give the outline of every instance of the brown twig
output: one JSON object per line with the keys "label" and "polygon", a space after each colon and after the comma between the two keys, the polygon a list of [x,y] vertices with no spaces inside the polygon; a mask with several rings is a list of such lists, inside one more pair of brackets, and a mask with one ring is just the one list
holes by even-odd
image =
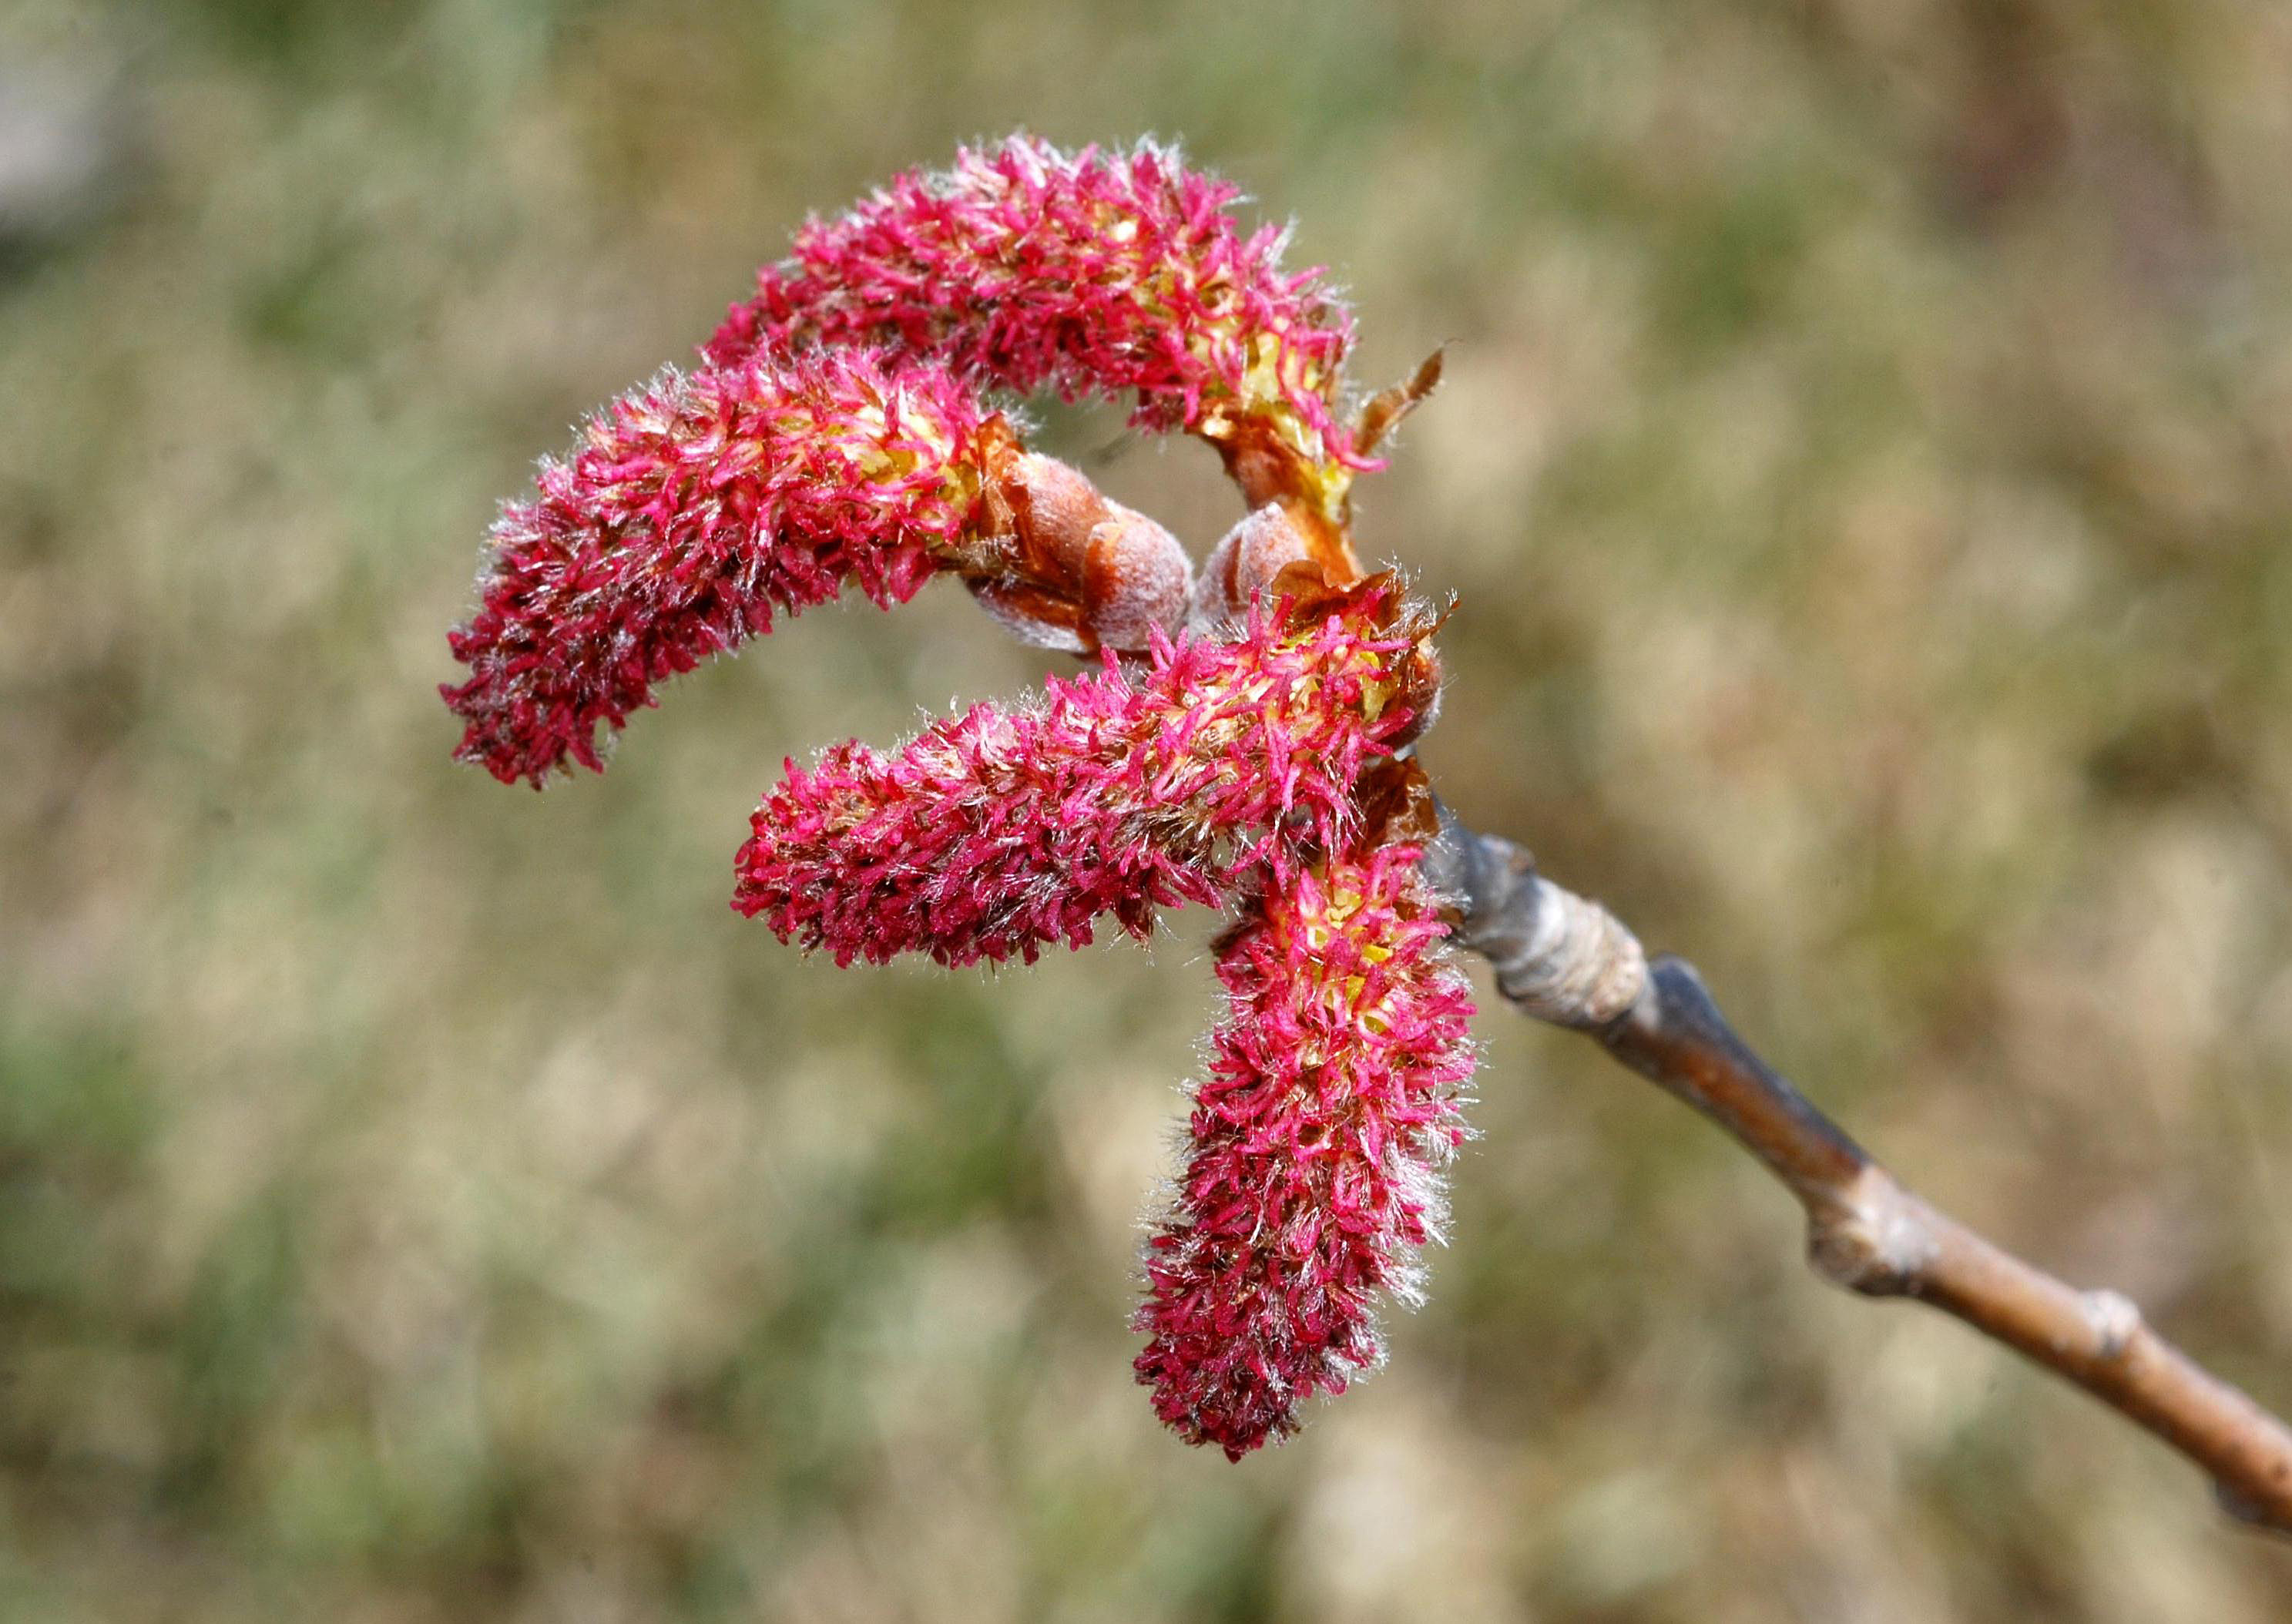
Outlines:
{"label": "brown twig", "polygon": [[1997,1247],[1913,1194],[1757,1054],[1729,1026],[1691,965],[1673,956],[1648,961],[1633,934],[1602,907],[1545,879],[1517,844],[1468,829],[1440,806],[1441,831],[1424,860],[1425,877],[1455,911],[1459,941],[1490,959],[1500,992],[1530,1016],[1586,1032],[1624,1063],[1703,1112],[1760,1159],[1806,1209],[1811,1266],[1826,1280],[1865,1296],[1913,1297],[1951,1313],[2100,1399],[2183,1452],[2211,1475],[2221,1504],[2243,1522],[2292,1535],[2292,1430],[2235,1386],[2212,1375],[2151,1328],[2132,1301],[2111,1290],[2079,1291]]}

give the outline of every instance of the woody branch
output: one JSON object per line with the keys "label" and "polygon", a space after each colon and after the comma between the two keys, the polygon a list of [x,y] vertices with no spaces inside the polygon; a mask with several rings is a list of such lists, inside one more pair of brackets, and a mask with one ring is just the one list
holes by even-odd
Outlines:
{"label": "woody branch", "polygon": [[2222,1506],[2244,1523],[2292,1535],[2292,1428],[2157,1333],[2130,1299],[2110,1289],[2079,1290],[2008,1252],[1917,1197],[1754,1051],[1729,1025],[1691,964],[1672,955],[1649,960],[1634,934],[1602,907],[1545,879],[1514,842],[1470,830],[1444,805],[1422,870],[1456,915],[1457,939],[1490,961],[1498,991],[1530,1017],[1586,1033],[1619,1061],[1707,1116],[1755,1156],[1799,1200],[1807,1216],[1809,1264],[1821,1278],[1868,1297],[1911,1297],[1949,1313],[2084,1390],[2177,1449],[2211,1475]]}

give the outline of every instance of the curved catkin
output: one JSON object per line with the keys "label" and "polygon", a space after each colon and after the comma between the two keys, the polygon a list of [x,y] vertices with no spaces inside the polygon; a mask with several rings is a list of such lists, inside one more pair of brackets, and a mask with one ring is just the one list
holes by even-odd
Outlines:
{"label": "curved catkin", "polygon": [[868,342],[940,358],[968,376],[1017,391],[1134,397],[1138,426],[1214,432],[1220,417],[1284,415],[1319,456],[1350,461],[1350,436],[1331,414],[1352,331],[1349,315],[1315,271],[1285,272],[1280,264],[1286,233],[1271,226],[1245,235],[1227,209],[1239,190],[1185,166],[1174,151],[1146,141],[1126,151],[1069,153],[1022,134],[981,150],[963,150],[948,171],[907,173],[845,214],[807,225],[787,260],[760,271],[757,294],[731,309],[706,351],[719,364],[795,344]]}
{"label": "curved catkin", "polygon": [[1457,1095],[1472,1072],[1469,983],[1449,959],[1433,902],[1416,874],[1417,847],[1394,844],[1304,867],[1282,857],[1218,957],[1231,1012],[1212,1036],[1212,1061],[1189,1122],[1191,1151],[1169,1209],[1146,1245],[1147,1297],[1135,1319],[1149,1342],[1134,1364],[1160,1418],[1190,1442],[1220,1446],[1233,1459],[1296,1428],[1303,1403],[1318,1393],[1337,1393],[1383,1357],[1374,1311],[1380,1295],[1412,1304],[1417,1299],[1416,1251],[1436,1235],[1443,1210],[1440,1172],[1465,1135]]}
{"label": "curved catkin", "polygon": [[774,617],[831,600],[850,582],[884,606],[907,600],[969,535],[981,493],[984,416],[967,389],[940,366],[854,352],[781,363],[759,358],[687,376],[672,372],[615,401],[585,424],[572,456],[544,463],[533,498],[507,505],[494,528],[479,584],[480,608],[449,640],[469,676],[440,691],[466,725],[456,755],[483,764],[501,780],[542,782],[569,760],[601,770],[597,728],[617,730],[660,682],[771,627]]}

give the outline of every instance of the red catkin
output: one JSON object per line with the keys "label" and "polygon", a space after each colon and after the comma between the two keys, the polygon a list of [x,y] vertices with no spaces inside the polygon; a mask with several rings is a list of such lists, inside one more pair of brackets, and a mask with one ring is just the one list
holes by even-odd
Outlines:
{"label": "red catkin", "polygon": [[1350,438],[1330,410],[1352,330],[1349,315],[1315,271],[1282,271],[1286,231],[1270,226],[1245,234],[1228,211],[1239,189],[1185,166],[1174,150],[1147,142],[1125,152],[1065,152],[1021,134],[981,150],[962,150],[948,171],[906,173],[845,214],[806,224],[787,259],[761,271],[756,295],[732,308],[706,350],[715,363],[810,343],[884,343],[944,360],[967,377],[1020,392],[1134,398],[1138,426],[1223,434],[1237,416],[1280,419],[1284,436],[1318,461],[1351,462]]}
{"label": "red catkin", "polygon": [[526,778],[537,786],[569,760],[601,771],[597,727],[617,731],[631,712],[652,703],[655,684],[771,627],[774,618],[833,599],[849,581],[882,606],[905,602],[970,534],[981,486],[982,411],[943,368],[857,353],[813,353],[796,362],[759,358],[687,376],[670,371],[592,416],[570,457],[544,462],[534,498],[507,505],[494,529],[479,583],[480,610],[449,641],[469,676],[440,690],[466,728],[456,755],[482,764],[505,783]]}
{"label": "red catkin", "polygon": [[1136,1324],[1150,1340],[1134,1365],[1161,1418],[1190,1442],[1219,1446],[1233,1459],[1296,1428],[1301,1406],[1316,1393],[1336,1393],[1382,1359],[1374,1307],[1380,1294],[1413,1305],[1420,1297],[1416,1250],[1438,1234],[1444,1209],[1439,1174],[1465,1136],[1457,1095],[1473,1071],[1469,985],[1441,948],[1445,930],[1416,874],[1416,847],[1393,844],[1303,867],[1282,856],[1218,957],[1231,1011],[1211,1037],[1212,1060],[1190,1120],[1190,1155],[1168,1209],[1145,1249],[1147,1295]]}
{"label": "red catkin", "polygon": [[1333,845],[1352,838],[1360,822],[1353,788],[1364,769],[1412,735],[1426,695],[1417,663],[1423,625],[1381,584],[1294,626],[1263,607],[1236,642],[1157,642],[1142,672],[1115,665],[1075,681],[1050,680],[1041,702],[1015,708],[981,704],[886,755],[853,741],[831,749],[809,771],[794,767],[762,803],[737,860],[736,909],[765,920],[781,938],[832,952],[841,965],[921,951],[948,964],[1034,957],[1047,943],[1085,944],[1104,914],[1142,936],[1160,906],[1223,901],[1236,872],[1279,843]]}

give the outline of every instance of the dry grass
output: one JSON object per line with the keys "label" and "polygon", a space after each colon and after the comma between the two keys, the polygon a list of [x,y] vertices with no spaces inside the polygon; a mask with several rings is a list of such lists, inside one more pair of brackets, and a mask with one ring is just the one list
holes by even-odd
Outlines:
{"label": "dry grass", "polygon": [[[2292,12],[2246,0],[2054,0],[1110,8],[238,0],[156,6],[30,0],[4,27],[15,60],[118,77],[126,152],[104,206],[9,254],[0,321],[0,1604],[38,1619],[990,1620],[2267,1620],[2292,1612],[2292,1555],[2227,1530],[2180,1462],[1948,1324],[1826,1294],[1798,1271],[1788,1206],[1698,1123],[1565,1040],[1492,1014],[1479,1123],[1428,1311],[1397,1326],[1393,1364],[1279,1452],[1234,1467],[1163,1435],[1127,1376],[1133,1232],[1211,1002],[1195,919],[1150,956],[1112,948],[995,979],[808,963],[723,907],[746,813],[783,755],[1030,681],[1040,661],[994,642],[960,595],[811,616],[634,728],[612,775],[530,796],[446,763],[455,729],[432,693],[489,510],[580,411],[695,342],[805,211],[1021,122],[1063,141],[1171,133],[1269,200],[1355,291],[1372,383],[1450,341],[1450,382],[1365,495],[1364,540],[1464,599],[1444,643],[1457,680],[1428,758],[1458,806],[1701,963],[1745,1028],[1916,1182],[2049,1265],[2135,1291],[2170,1332],[2281,1407],[2292,1317]],[[1231,514],[1205,452],[1118,455],[1105,481],[1205,545]],[[1106,446],[1115,416],[1060,415],[1069,448]]]}

